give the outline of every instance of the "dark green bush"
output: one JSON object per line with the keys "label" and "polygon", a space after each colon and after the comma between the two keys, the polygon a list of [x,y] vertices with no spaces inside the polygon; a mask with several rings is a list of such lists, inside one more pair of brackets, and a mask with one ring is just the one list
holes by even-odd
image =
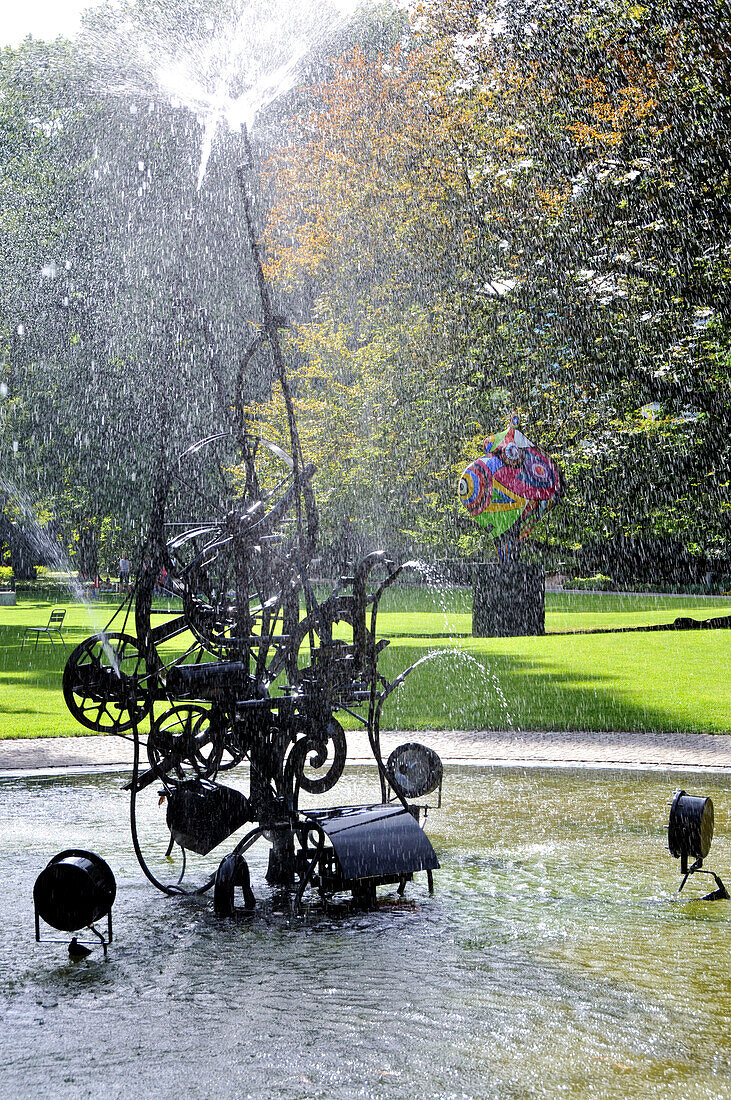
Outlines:
{"label": "dark green bush", "polygon": [[563,587],[583,591],[613,591],[616,587],[611,577],[601,574],[597,574],[591,577],[576,577],[568,580]]}

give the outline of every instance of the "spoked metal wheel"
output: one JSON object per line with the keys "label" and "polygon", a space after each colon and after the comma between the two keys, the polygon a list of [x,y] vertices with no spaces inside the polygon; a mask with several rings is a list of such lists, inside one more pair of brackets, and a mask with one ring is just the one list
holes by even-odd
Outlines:
{"label": "spoked metal wheel", "polygon": [[278,644],[276,638],[283,605],[295,595],[300,585],[298,559],[304,564],[302,518],[290,515],[299,508],[300,489],[296,482],[292,460],[281,448],[262,439],[250,439],[245,460],[227,468],[220,458],[210,454],[217,465],[217,476],[200,474],[194,483],[180,476],[179,496],[187,501],[187,511],[197,507],[209,522],[181,525],[168,520],[167,550],[174,589],[182,598],[183,610],[191,631],[204,648],[219,659],[250,660],[258,678],[262,678]]}
{"label": "spoked metal wheel", "polygon": [[147,752],[150,766],[160,780],[194,778],[213,779],[218,772],[233,767],[243,759],[233,744],[230,731],[222,714],[199,703],[181,702],[164,711],[153,723],[147,742]]}
{"label": "spoked metal wheel", "polygon": [[[204,648],[219,659],[242,659],[251,651],[257,656],[263,647],[275,645],[276,630],[288,591],[296,592],[298,585],[294,565],[264,544],[228,535],[224,529],[188,565],[181,568],[179,575],[184,611],[192,632]],[[261,662],[264,669],[268,662],[266,654]]]}
{"label": "spoked metal wheel", "polygon": [[168,777],[175,777],[181,780],[194,775],[204,778],[216,774],[218,749],[210,730],[208,709],[198,703],[178,703],[164,712],[153,722],[147,742],[147,752],[150,766],[160,780],[164,781]]}
{"label": "spoked metal wheel", "polygon": [[64,698],[69,709],[76,719],[87,728],[96,732],[114,734],[126,731],[142,721],[150,711],[152,701],[147,686],[150,670],[147,659],[140,653],[135,639],[125,634],[111,633],[90,636],[72,652],[65,666],[62,683]]}

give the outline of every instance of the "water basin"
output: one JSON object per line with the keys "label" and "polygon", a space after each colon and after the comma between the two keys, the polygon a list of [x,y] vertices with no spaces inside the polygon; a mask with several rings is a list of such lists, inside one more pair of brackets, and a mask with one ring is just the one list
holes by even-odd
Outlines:
{"label": "water basin", "polygon": [[[690,900],[702,891],[691,882],[688,900],[677,900],[678,871],[666,848],[667,803],[675,786],[712,795],[716,810],[716,834],[707,865],[731,881],[731,790],[726,776],[450,767],[445,776],[443,809],[429,815],[429,833],[441,860],[434,898],[428,898],[424,877],[409,887],[404,904],[384,890],[378,911],[364,914],[342,905],[329,914],[314,906],[293,920],[263,882],[267,845],[252,850],[252,877],[259,904],[253,918],[220,923],[208,899],[169,899],[157,893],[141,875],[128,839],[128,801],[117,774],[0,779],[0,847],[4,883],[0,899],[0,963],[4,1025],[4,1095],[58,1097],[402,1097],[479,1098],[496,1097],[731,1096],[731,903]],[[96,950],[88,960],[71,963],[61,946],[33,943],[32,885],[52,854],[71,846],[92,848],[110,863],[118,880],[114,942],[106,959]],[[337,787],[340,803],[369,801],[373,796],[373,769],[353,767]]]}

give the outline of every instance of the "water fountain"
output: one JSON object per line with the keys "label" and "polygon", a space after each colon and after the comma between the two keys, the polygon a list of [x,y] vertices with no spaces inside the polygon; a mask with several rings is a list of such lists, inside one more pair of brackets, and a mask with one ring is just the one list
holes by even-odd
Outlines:
{"label": "water fountain", "polygon": [[[253,430],[245,409],[243,367],[235,395],[221,404],[221,431],[196,442],[171,462],[162,448],[151,523],[133,589],[102,631],[84,640],[69,657],[62,682],[67,705],[81,724],[94,732],[131,733],[136,751],[130,784],[132,840],[144,873],[163,893],[188,893],[181,880],[165,883],[148,867],[135,826],[137,795],[152,784],[159,784],[170,848],[205,856],[247,823],[251,828],[197,892],[214,888],[215,909],[221,916],[233,913],[233,887],[242,886],[247,907],[254,905],[245,853],[262,836],[272,844],[266,880],[288,890],[296,906],[311,882],[325,895],[348,889],[361,901],[373,903],[378,884],[397,883],[401,892],[415,872],[426,871],[430,889],[437,858],[418,821],[427,809],[410,800],[430,794],[441,783],[441,764],[426,747],[409,743],[383,761],[380,748],[380,718],[384,702],[410,670],[388,683],[378,671],[378,658],[387,642],[375,639],[379,600],[404,570],[381,552],[370,553],[322,599],[312,582],[318,527],[312,467],[303,455],[279,332],[284,322],[275,312],[261,261],[250,196],[252,160],[247,131],[241,127],[245,161],[239,172],[244,217],[261,309],[257,335],[240,360],[247,366],[262,349],[268,350],[286,412],[289,451]],[[356,717],[366,729],[380,781],[380,802],[363,806],[299,810],[300,792],[328,793],[342,776],[347,754],[346,736],[336,714],[342,711]],[[201,314],[180,302],[170,336],[172,359],[192,313],[200,326]],[[153,597],[162,576],[166,595],[181,609],[157,625]],[[246,763],[249,769],[248,795],[220,783],[220,775]],[[223,392],[214,337],[202,317],[212,384]],[[193,636],[184,653],[169,660],[160,649],[181,635]],[[147,768],[140,770],[141,722],[151,722],[146,744]],[[309,644],[307,664],[300,666],[300,648]]]}
{"label": "water fountain", "polygon": [[[410,742],[384,761],[379,738],[382,702],[399,687],[379,674],[376,626],[380,597],[400,569],[383,555],[366,559],[326,595],[317,583],[314,475],[292,429],[288,449],[251,426],[234,398],[219,431],[166,460],[134,594],[102,631],[81,644],[70,661],[64,686],[70,707],[88,729],[134,738],[137,762],[124,799],[113,774],[0,780],[0,852],[10,888],[0,896],[0,970],[8,1003],[5,1068],[10,1096],[35,1091],[40,1073],[49,1096],[128,1091],[177,1096],[183,1079],[192,1095],[350,1096],[414,1091],[447,1098],[519,1095],[719,1095],[731,1067],[728,981],[718,962],[729,945],[726,911],[669,892],[667,866],[647,860],[647,850],[661,850],[667,775],[456,767],[449,772],[449,809],[430,825],[442,865],[437,896],[424,906],[424,890],[363,916],[379,878],[400,884],[418,861],[413,802],[440,788],[440,761]],[[18,952],[27,931],[28,907],[40,852],[57,843],[59,832],[71,846],[48,865],[87,869],[96,859],[82,847],[92,838],[114,867],[119,883],[115,917],[124,934],[109,957],[59,963],[52,952]],[[163,855],[172,842],[171,855],[205,861],[209,845],[218,866],[211,880],[187,893],[183,881],[152,869],[147,846]],[[373,770],[345,766],[341,713],[355,715],[369,735],[380,789],[372,798]],[[398,851],[400,866],[349,877],[344,865],[361,854],[346,847],[350,827],[381,859]],[[175,904],[145,889],[125,837],[129,810],[143,863]],[[325,893],[346,886],[360,906],[308,906],[306,890],[313,883]],[[702,798],[700,833],[676,849],[686,863],[707,845],[708,810]],[[238,889],[245,907],[236,920],[218,921],[197,891],[213,888],[219,914],[231,914]],[[349,813],[322,811],[320,799],[331,783]],[[216,853],[240,818],[243,840],[221,861]],[[261,341],[277,356],[278,319],[272,309]],[[107,898],[65,922],[108,918]],[[728,799],[723,778],[704,777],[719,807]],[[170,327],[172,344],[190,320],[182,307]],[[251,909],[257,876],[274,884]],[[177,610],[162,611],[155,586]],[[275,376],[285,402],[286,370]]]}
{"label": "water fountain", "polygon": [[[80,1091],[120,1094],[134,1077],[136,1091],[172,1097],[186,1078],[194,1095],[283,1095],[305,1100],[319,1093],[337,1098],[418,1090],[430,1097],[570,1096],[683,1095],[706,1097],[723,1094],[731,1067],[730,998],[725,966],[731,916],[727,903],[699,901],[691,882],[680,895],[667,848],[665,801],[673,783],[695,793],[702,781],[693,773],[450,766],[444,810],[429,819],[440,861],[438,889],[430,901],[419,884],[398,904],[393,895],[369,913],[336,898],[327,908],[306,902],[295,918],[275,888],[257,891],[257,909],[219,920],[204,897],[168,899],[146,887],[128,841],[128,800],[119,789],[119,776],[109,772],[0,778],[0,851],[6,887],[0,894],[0,970],[5,1031],[4,1080],[10,1097],[29,1092],[42,1073],[46,1095],[70,1097]],[[57,946],[28,950],[33,883],[60,840],[82,851],[91,838],[117,879],[113,945],[79,962]],[[715,803],[719,827],[712,854],[728,867],[728,776],[704,775],[702,789]],[[374,768],[349,766],[337,787],[339,801],[366,803]],[[161,825],[156,798],[140,808],[140,836],[152,845]],[[247,853],[253,881],[267,874],[266,844]]]}

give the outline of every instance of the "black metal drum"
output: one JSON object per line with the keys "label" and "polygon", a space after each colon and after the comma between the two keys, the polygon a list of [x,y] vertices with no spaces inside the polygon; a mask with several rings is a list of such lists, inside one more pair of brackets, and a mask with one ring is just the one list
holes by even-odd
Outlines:
{"label": "black metal drum", "polygon": [[697,859],[704,859],[710,851],[714,827],[714,814],[712,800],[708,797],[688,795],[684,790],[678,790],[675,795],[671,807],[668,828],[668,844],[671,855],[675,858],[690,857]]}
{"label": "black metal drum", "polygon": [[37,878],[33,894],[37,914],[48,924],[61,931],[74,931],[88,926],[108,914],[116,897],[116,884],[114,876],[107,863],[96,854],[85,850],[70,849],[55,855]]}
{"label": "black metal drum", "polygon": [[442,783],[443,769],[442,762],[435,751],[424,745],[412,742],[400,746],[391,753],[386,764],[386,770],[392,785],[404,798],[419,798],[431,793]]}

